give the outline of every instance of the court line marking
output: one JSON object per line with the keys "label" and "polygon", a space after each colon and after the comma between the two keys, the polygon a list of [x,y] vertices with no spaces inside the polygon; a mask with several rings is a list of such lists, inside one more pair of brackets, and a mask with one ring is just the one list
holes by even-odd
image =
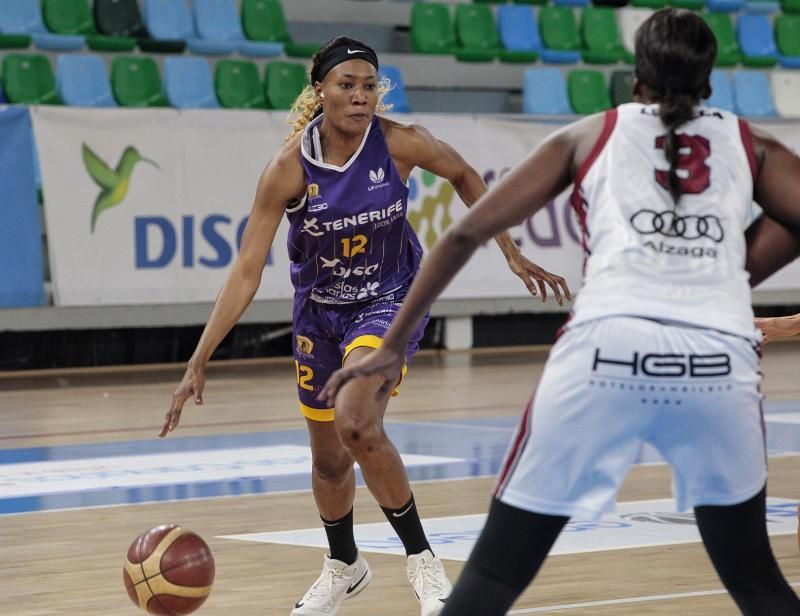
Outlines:
{"label": "court line marking", "polygon": [[[508,615],[543,613],[547,613],[559,611],[614,605],[649,602],[685,598],[719,595],[727,594],[727,590],[723,589],[653,595],[593,601],[587,602],[545,606],[533,608],[526,608],[508,611]],[[794,582],[789,584],[794,587],[800,586],[800,582]]]}

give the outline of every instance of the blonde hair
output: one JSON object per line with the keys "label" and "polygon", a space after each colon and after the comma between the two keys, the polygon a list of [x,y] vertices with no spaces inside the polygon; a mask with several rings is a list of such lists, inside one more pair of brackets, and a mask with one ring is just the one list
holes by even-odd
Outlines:
{"label": "blonde hair", "polygon": [[[322,105],[316,94],[314,87],[307,84],[294,101],[287,117],[287,122],[292,128],[285,141],[289,141],[296,135],[302,132],[309,123],[322,112]],[[391,110],[392,105],[383,103],[384,96],[393,88],[390,80],[383,76],[378,83],[378,102],[376,108],[376,113],[384,113]]]}

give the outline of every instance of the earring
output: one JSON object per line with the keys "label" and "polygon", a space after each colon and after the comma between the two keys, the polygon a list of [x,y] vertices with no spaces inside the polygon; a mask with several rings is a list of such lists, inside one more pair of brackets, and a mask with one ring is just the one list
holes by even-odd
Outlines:
{"label": "earring", "polygon": [[320,99],[324,99],[324,93],[320,93]]}

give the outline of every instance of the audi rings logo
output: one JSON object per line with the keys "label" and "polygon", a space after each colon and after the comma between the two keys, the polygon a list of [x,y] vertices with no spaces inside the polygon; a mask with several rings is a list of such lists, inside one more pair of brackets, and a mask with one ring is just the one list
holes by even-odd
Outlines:
{"label": "audi rings logo", "polygon": [[653,210],[645,209],[637,212],[631,217],[630,221],[635,230],[644,235],[657,234],[667,237],[691,240],[707,238],[717,243],[721,242],[725,236],[720,219],[714,215],[699,216],[695,215],[680,216],[676,212],[668,210],[663,212],[658,212]]}

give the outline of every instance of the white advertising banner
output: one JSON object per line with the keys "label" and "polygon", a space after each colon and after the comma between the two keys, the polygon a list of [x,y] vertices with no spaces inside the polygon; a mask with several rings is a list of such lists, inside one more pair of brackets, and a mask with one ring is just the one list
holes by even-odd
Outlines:
{"label": "white advertising banner", "polygon": [[[288,130],[283,112],[154,109],[140,110],[39,107],[31,109],[42,174],[51,274],[56,305],[151,304],[213,301],[236,254],[261,170],[281,146]],[[398,119],[418,121],[443,140],[452,144],[491,186],[558,125],[464,115],[415,114]],[[579,288],[583,260],[577,222],[564,195],[511,232],[524,254],[547,269],[565,276],[573,289]],[[417,168],[410,179],[409,217],[426,251],[466,209],[448,183]],[[528,291],[508,269],[498,248],[492,244],[482,248],[445,292],[444,298],[524,297]],[[284,220],[273,245],[256,299],[284,299],[292,296],[285,239],[288,226]],[[800,289],[800,264],[796,263],[763,285],[767,289]],[[800,124],[780,125],[780,136],[800,150]]]}

